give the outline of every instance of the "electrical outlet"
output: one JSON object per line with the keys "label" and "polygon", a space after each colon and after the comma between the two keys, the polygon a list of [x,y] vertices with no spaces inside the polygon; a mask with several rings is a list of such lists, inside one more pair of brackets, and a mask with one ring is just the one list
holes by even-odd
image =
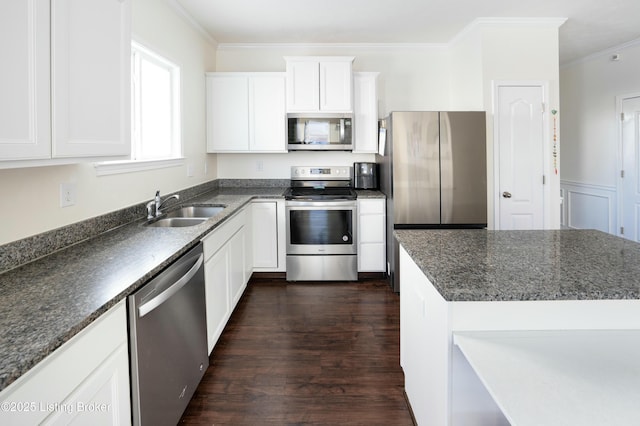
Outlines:
{"label": "electrical outlet", "polygon": [[256,163],[256,170],[262,172],[264,168],[263,161],[261,160],[257,160]]}
{"label": "electrical outlet", "polygon": [[76,204],[77,191],[77,187],[76,183],[71,182],[67,183],[60,183],[60,207],[65,207],[72,206]]}
{"label": "electrical outlet", "polygon": [[188,165],[187,163],[187,177],[193,177],[194,175],[193,166],[190,162]]}

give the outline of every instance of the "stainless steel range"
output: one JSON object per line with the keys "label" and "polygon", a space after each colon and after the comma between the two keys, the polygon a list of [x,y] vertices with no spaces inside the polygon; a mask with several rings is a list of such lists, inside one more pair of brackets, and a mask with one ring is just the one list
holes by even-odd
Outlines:
{"label": "stainless steel range", "polygon": [[356,193],[351,187],[352,168],[348,166],[332,167],[291,167],[291,186],[285,194],[285,204],[287,235],[286,280],[291,281],[340,281],[345,280],[354,281],[358,279],[357,266],[357,245],[356,241],[357,215]]}

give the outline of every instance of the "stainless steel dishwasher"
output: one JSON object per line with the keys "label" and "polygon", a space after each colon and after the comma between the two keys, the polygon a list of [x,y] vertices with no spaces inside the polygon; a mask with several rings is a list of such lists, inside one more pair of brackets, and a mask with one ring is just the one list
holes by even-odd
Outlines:
{"label": "stainless steel dishwasher", "polygon": [[130,345],[133,425],[176,425],[194,393],[208,366],[203,249],[200,243],[173,263],[143,287],[128,298]]}

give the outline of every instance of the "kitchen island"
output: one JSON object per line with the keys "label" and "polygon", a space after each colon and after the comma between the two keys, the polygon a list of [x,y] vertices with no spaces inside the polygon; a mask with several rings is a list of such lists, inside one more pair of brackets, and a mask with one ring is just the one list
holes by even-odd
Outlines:
{"label": "kitchen island", "polygon": [[639,424],[640,416],[636,401],[640,392],[640,369],[637,361],[640,320],[640,245],[599,231],[582,230],[519,231],[456,230],[396,230],[395,235],[401,246],[400,264],[401,298],[401,364],[405,373],[405,390],[418,424],[467,425],[488,424]]}

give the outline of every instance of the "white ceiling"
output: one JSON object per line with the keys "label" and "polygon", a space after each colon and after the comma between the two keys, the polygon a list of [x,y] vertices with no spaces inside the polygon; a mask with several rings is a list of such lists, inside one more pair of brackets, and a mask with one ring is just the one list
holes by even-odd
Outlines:
{"label": "white ceiling", "polygon": [[219,43],[446,43],[476,18],[569,18],[560,28],[560,61],[564,63],[640,38],[640,0],[338,0],[174,0]]}

